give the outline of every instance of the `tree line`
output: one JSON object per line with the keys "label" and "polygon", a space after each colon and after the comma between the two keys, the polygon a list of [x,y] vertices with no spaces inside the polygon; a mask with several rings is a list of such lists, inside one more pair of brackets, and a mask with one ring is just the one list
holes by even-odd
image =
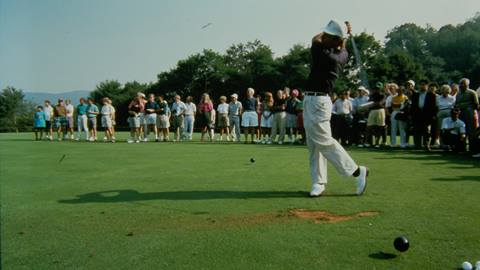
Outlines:
{"label": "tree line", "polygon": [[[121,125],[126,123],[128,115],[127,107],[130,100],[137,92],[151,93],[164,95],[167,100],[177,93],[183,97],[192,96],[197,102],[202,94],[207,92],[216,100],[219,96],[235,93],[242,94],[249,87],[256,89],[257,93],[276,90],[287,86],[291,88],[305,89],[311,63],[309,45],[296,44],[284,56],[276,57],[270,47],[258,40],[244,43],[233,44],[223,53],[207,49],[178,61],[177,65],[170,70],[158,73],[156,82],[150,83],[128,82],[123,85],[116,80],[107,80],[99,83],[91,93],[91,97],[98,101],[103,97],[110,97],[117,109],[117,118]],[[343,75],[336,83],[336,91],[355,88],[367,80],[371,85],[377,82],[395,82],[401,85],[410,79],[417,81],[424,79],[441,83],[457,82],[463,77],[468,77],[476,88],[480,83],[480,12],[476,16],[459,25],[446,25],[437,30],[429,25],[421,26],[411,23],[400,25],[389,31],[383,44],[370,34],[363,32],[349,38],[347,48],[350,56]],[[22,97],[21,91],[8,86],[0,95],[0,124],[21,130],[25,128],[21,115],[22,110],[19,104],[28,105],[23,101],[10,102],[16,106],[7,105],[9,99]],[[351,38],[356,43],[362,61],[361,66],[357,65],[353,51]],[[366,75],[362,82],[359,75],[362,68]],[[20,95],[12,95],[12,90],[20,92]]]}

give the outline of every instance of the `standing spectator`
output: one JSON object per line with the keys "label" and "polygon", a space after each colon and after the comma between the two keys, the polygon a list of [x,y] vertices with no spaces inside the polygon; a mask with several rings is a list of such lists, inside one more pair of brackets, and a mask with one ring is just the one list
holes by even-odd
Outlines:
{"label": "standing spectator", "polygon": [[181,101],[181,97],[179,95],[175,95],[175,99],[172,105],[171,111],[173,116],[173,128],[175,133],[175,137],[174,141],[180,141],[180,137],[183,132],[184,116],[186,109],[185,103]]}
{"label": "standing spectator", "polygon": [[158,97],[158,101],[157,122],[157,126],[159,135],[159,140],[163,140],[164,142],[169,141],[169,137],[170,117],[170,110],[167,101],[165,101],[163,96],[161,95],[159,96]]}
{"label": "standing spectator", "polygon": [[305,131],[303,118],[304,106],[303,100],[304,98],[303,94],[299,91],[298,98],[299,96],[299,101],[296,106],[297,118],[297,130],[300,135],[301,136],[299,141],[297,142],[300,144],[305,144],[306,142],[306,135]]}
{"label": "standing spectator", "polygon": [[444,150],[448,151],[452,150],[455,152],[461,152],[465,151],[466,145],[465,141],[466,139],[466,126],[464,122],[459,119],[460,110],[456,109],[451,109],[451,116],[444,119],[442,123],[441,134],[445,147]]}
{"label": "standing spectator", "polygon": [[421,149],[423,146],[429,152],[431,148],[429,131],[435,119],[437,113],[436,98],[435,94],[428,92],[428,83],[425,79],[420,82],[420,91],[413,94],[412,98],[411,111],[412,118],[414,131],[414,141],[416,149]]}
{"label": "standing spectator", "polygon": [[140,119],[140,112],[144,111],[144,104],[140,95],[137,95],[130,103],[128,107],[128,111],[129,115],[128,121],[130,129],[130,134],[131,136],[130,139],[126,142],[131,143],[139,143],[140,141],[140,128],[141,124]]}
{"label": "standing spectator", "polygon": [[230,134],[232,137],[232,141],[236,141],[239,142],[240,140],[241,133],[240,132],[240,116],[242,109],[243,111],[242,104],[242,103],[238,101],[238,95],[236,94],[232,94],[231,97],[231,101],[229,104],[229,116],[230,130]]}
{"label": "standing spectator", "polygon": [[[435,117],[435,121],[433,121],[430,130],[430,134],[431,138],[430,140],[431,144],[433,147],[437,147],[440,145],[439,138],[439,133],[436,131],[441,128],[439,127],[438,126],[438,121],[436,118],[436,114]],[[433,82],[429,84],[428,91],[429,92],[435,95],[437,101],[438,95],[438,90],[439,86],[437,83]],[[438,105],[437,107],[437,114],[438,112]]]}
{"label": "standing spectator", "polygon": [[199,118],[199,125],[201,129],[201,137],[200,141],[204,143],[204,137],[207,132],[210,138],[210,142],[213,142],[214,138],[215,118],[215,113],[212,101],[211,102],[210,96],[206,93],[204,93],[201,98],[200,102],[198,105],[198,110],[200,115]]}
{"label": "standing spectator", "polygon": [[97,106],[94,102],[93,98],[88,98],[88,100],[87,115],[90,133],[89,141],[93,141],[92,142],[97,140],[97,115],[99,114],[99,110]]}
{"label": "standing spectator", "polygon": [[54,115],[54,110],[52,106],[51,107],[51,103],[49,100],[45,100],[44,105],[45,103],[44,111],[45,115],[46,127],[46,139],[53,140],[53,125],[52,123]]}
{"label": "standing spectator", "polygon": [[358,87],[358,94],[352,103],[353,116],[352,143],[357,145],[359,147],[364,147],[366,134],[366,127],[368,115],[368,111],[361,109],[363,104],[364,106],[368,101],[369,103],[369,99],[370,91],[363,86]]}
{"label": "standing spectator", "polygon": [[273,115],[272,130],[271,141],[268,143],[271,143],[274,141],[279,133],[279,137],[277,141],[278,145],[282,145],[284,141],[285,135],[286,114],[285,110],[286,108],[286,104],[283,91],[278,89],[276,99],[274,100],[274,104],[272,108]]}
{"label": "standing spectator", "polygon": [[437,118],[437,127],[436,131],[441,140],[440,141],[440,147],[443,148],[444,144],[440,135],[440,133],[443,122],[444,119],[450,117],[451,113],[451,111],[454,107],[456,98],[455,97],[450,95],[451,91],[451,89],[449,85],[445,84],[446,85],[442,85],[441,90],[440,88],[441,95],[436,97],[438,98],[436,100],[438,109]]}
{"label": "standing spectator", "polygon": [[150,131],[154,131],[155,141],[157,142],[159,141],[157,125],[156,120],[157,122],[157,116],[156,112],[159,110],[159,106],[155,99],[155,95],[154,94],[150,94],[148,100],[145,105],[145,113],[146,123],[145,136],[144,141],[147,142]]}
{"label": "standing spectator", "polygon": [[243,104],[242,123],[242,127],[244,128],[245,144],[249,143],[248,142],[248,135],[251,135],[251,143],[254,143],[255,130],[258,125],[257,108],[257,101],[254,96],[254,92],[255,92],[253,88],[248,88],[246,92],[246,98]]}
{"label": "standing spectator", "polygon": [[479,102],[478,97],[475,91],[471,90],[469,87],[470,83],[469,79],[464,78],[460,82],[460,91],[457,93],[455,107],[460,109],[460,114],[459,118],[465,123],[466,127],[466,133],[468,138],[470,138],[474,131],[478,126],[478,122],[476,118],[476,111],[479,107]]}
{"label": "standing spectator", "polygon": [[407,123],[407,114],[403,110],[407,101],[408,101],[408,97],[404,94],[405,88],[401,87],[395,90],[396,95],[392,97],[388,108],[390,112],[391,146],[393,147],[397,147],[397,133],[400,133],[400,148],[408,148],[408,143],[406,139],[408,121]]}
{"label": "standing spectator", "polygon": [[[385,111],[385,96],[382,92],[383,87],[383,83],[378,82],[373,89],[373,93],[370,99],[373,103],[371,107],[368,115],[367,126],[367,131],[366,138],[367,142],[364,146],[369,147],[371,144],[378,148],[380,147],[380,138],[383,137],[386,132],[385,125],[385,120],[386,116]],[[376,138],[373,142],[373,135]]]}
{"label": "standing spectator", "polygon": [[347,91],[343,91],[340,96],[335,102],[332,109],[332,114],[335,115],[335,130],[333,130],[333,137],[343,145],[348,145],[349,141],[350,129],[353,117],[352,116],[352,111],[353,107],[351,102],[348,98],[348,94]]}
{"label": "standing spectator", "polygon": [[67,123],[67,121],[66,116],[67,112],[64,101],[63,99],[58,99],[58,103],[57,104],[54,108],[54,112],[55,128],[57,132],[58,141],[62,141],[64,132],[66,131]]}
{"label": "standing spectator", "polygon": [[262,106],[261,95],[259,94],[256,95],[256,99],[257,105],[256,104],[257,112],[256,110],[257,116],[257,120],[258,124],[255,131],[256,133],[256,142],[261,143],[261,126],[262,110]]}
{"label": "standing spectator", "polygon": [[45,131],[46,124],[45,117],[45,113],[42,106],[37,106],[36,111],[34,114],[34,127],[35,139],[36,141],[41,140],[42,140],[43,134],[44,129]]}
{"label": "standing spectator", "polygon": [[116,125],[116,110],[114,106],[113,108],[112,101],[110,98],[107,98],[107,101],[110,106],[111,106],[112,112],[111,116],[112,122],[112,126],[111,130],[112,134],[112,141],[115,141],[116,139],[115,135],[116,135],[115,127]]}
{"label": "standing spectator", "polygon": [[226,132],[226,137],[227,141],[230,141],[230,137],[229,128],[230,124],[229,123],[228,110],[229,104],[226,103],[227,99],[226,96],[221,96],[219,100],[220,100],[220,104],[217,107],[217,111],[218,115],[217,119],[218,123],[218,127],[220,130],[220,135],[219,140],[223,142],[223,137]]}
{"label": "standing spectator", "polygon": [[264,144],[270,141],[271,130],[272,124],[272,113],[271,109],[272,109],[274,103],[273,96],[271,92],[266,92],[264,95],[264,100],[261,105],[261,112],[262,114],[260,124],[261,122],[261,137],[262,135],[261,142]]}
{"label": "standing spectator", "polygon": [[137,95],[139,99],[139,101],[142,105],[141,110],[138,115],[140,120],[140,125],[139,132],[140,136],[139,139],[143,141],[146,138],[145,133],[147,128],[146,127],[146,122],[145,107],[147,100],[146,101],[146,96],[144,93],[140,92],[138,92]]}
{"label": "standing spectator", "polygon": [[[75,109],[70,99],[67,99],[66,102],[66,108],[67,112],[66,116],[67,124],[65,135],[65,139],[69,139],[73,140],[74,138],[74,113]],[[71,135],[69,136],[68,137],[68,132]]]}
{"label": "standing spectator", "polygon": [[406,93],[404,93],[409,99],[410,100],[411,100],[413,95],[416,91],[415,86],[416,85],[415,81],[412,80],[408,80],[406,84]]}
{"label": "standing spectator", "polygon": [[456,83],[452,83],[451,86],[451,95],[455,97],[456,97],[457,94],[459,90],[459,85]]}
{"label": "standing spectator", "polygon": [[105,133],[104,142],[110,141],[114,143],[115,141],[113,138],[113,134],[112,130],[113,126],[112,119],[112,115],[113,115],[115,110],[114,110],[113,106],[109,104],[108,97],[107,99],[106,97],[102,99],[102,103],[103,105],[100,112],[101,116],[101,124],[104,129]]}
{"label": "standing spectator", "polygon": [[471,153],[473,158],[480,158],[480,128],[477,128],[473,133],[470,139],[469,144],[469,150]]}
{"label": "standing spectator", "polygon": [[88,121],[87,114],[88,108],[88,104],[87,106],[86,101],[84,98],[80,98],[80,104],[76,106],[77,122],[77,141],[80,141],[82,132],[85,132],[85,140],[87,140],[87,142],[89,138]]}
{"label": "standing spectator", "polygon": [[297,116],[296,107],[299,102],[298,95],[299,93],[297,89],[294,89],[291,93],[290,97],[287,98],[286,103],[286,126],[285,124],[286,130],[287,135],[288,133],[288,138],[291,144],[295,143],[297,130],[296,131],[297,123]]}
{"label": "standing spectator", "polygon": [[191,141],[193,136],[195,118],[196,110],[197,112],[196,106],[193,102],[193,97],[189,95],[186,99],[185,107],[186,106],[184,121],[184,138],[189,141]]}

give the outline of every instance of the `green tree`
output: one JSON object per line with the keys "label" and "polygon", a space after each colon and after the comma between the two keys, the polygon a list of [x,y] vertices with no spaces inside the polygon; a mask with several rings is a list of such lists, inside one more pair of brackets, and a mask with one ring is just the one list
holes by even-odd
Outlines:
{"label": "green tree", "polygon": [[23,91],[12,87],[6,87],[2,92],[0,96],[0,125],[3,131],[13,131],[17,132],[25,130],[32,126],[33,119],[34,105],[30,102],[25,101],[24,98],[25,97]]}

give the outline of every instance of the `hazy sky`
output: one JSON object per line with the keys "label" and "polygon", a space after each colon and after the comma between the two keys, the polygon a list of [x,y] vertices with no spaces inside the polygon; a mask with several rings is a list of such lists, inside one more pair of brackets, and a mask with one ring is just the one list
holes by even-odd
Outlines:
{"label": "hazy sky", "polygon": [[[400,1],[378,0],[327,1],[319,0],[154,0],[0,0],[0,89],[8,85],[30,91],[42,91],[55,92],[75,90],[92,90],[101,80],[116,79],[123,83],[134,80],[142,82],[156,81],[157,74],[173,67],[180,60],[207,47],[223,52],[230,44],[258,39],[270,45],[277,56],[285,54],[292,45],[298,43],[308,44],[309,40],[332,18],[352,21],[354,31],[373,33],[382,42],[387,32],[395,26],[408,22],[424,25],[428,23],[437,28],[446,24],[458,24],[473,16],[480,8],[480,0],[404,0]],[[202,31],[202,25],[213,24]]]}

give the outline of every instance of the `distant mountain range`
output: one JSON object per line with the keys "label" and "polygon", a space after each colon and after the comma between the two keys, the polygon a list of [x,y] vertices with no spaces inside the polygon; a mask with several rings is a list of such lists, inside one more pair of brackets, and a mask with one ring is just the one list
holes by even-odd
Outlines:
{"label": "distant mountain range", "polygon": [[25,100],[30,101],[34,103],[42,106],[45,100],[49,100],[54,104],[56,103],[59,98],[67,99],[71,99],[72,103],[76,104],[80,102],[77,101],[82,97],[86,98],[90,95],[90,91],[80,90],[76,91],[67,92],[59,93],[37,92],[24,92],[25,96]]}

